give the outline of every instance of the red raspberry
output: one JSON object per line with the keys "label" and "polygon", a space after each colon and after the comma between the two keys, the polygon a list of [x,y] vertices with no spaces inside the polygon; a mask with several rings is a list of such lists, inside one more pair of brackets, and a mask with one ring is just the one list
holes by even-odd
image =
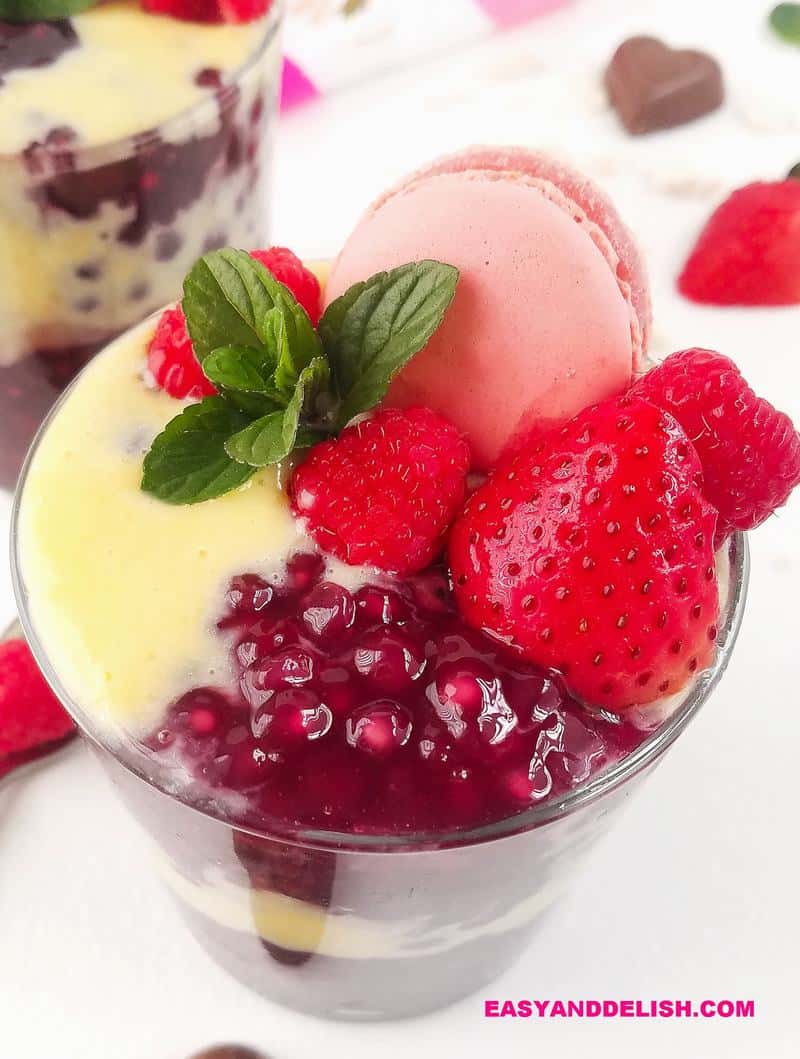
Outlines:
{"label": "red raspberry", "polygon": [[288,288],[306,311],[315,327],[321,315],[321,291],[318,279],[291,250],[283,247],[272,247],[266,250],[251,250],[251,257],[263,264],[274,277]]}
{"label": "red raspberry", "polygon": [[208,23],[218,23],[222,22],[239,23],[252,21],[264,16],[271,6],[273,0],[141,0],[143,9],[149,13],[166,15],[181,20]]}
{"label": "red raspberry", "polygon": [[588,702],[618,711],[675,692],[712,660],[719,603],[712,545],[716,514],[700,492],[701,463],[680,425],[668,414],[639,398],[626,396],[591,407],[517,456],[471,496],[451,532],[449,554],[457,604],[469,623],[492,634],[538,665],[559,669],[573,693]]}
{"label": "red raspberry", "polygon": [[53,749],[75,733],[75,725],[58,701],[41,674],[26,643],[20,639],[0,643],[0,777],[15,767]]}
{"label": "red raspberry", "polygon": [[305,462],[296,469],[290,485],[294,511],[307,521],[309,532],[324,550],[351,564],[369,564],[394,573],[410,573],[426,567],[440,551],[450,523],[463,502],[470,459],[468,444],[448,421],[428,409],[416,407],[405,410],[383,409],[370,418],[345,429],[337,438],[314,446]]}
{"label": "red raspberry", "polygon": [[217,393],[215,387],[205,376],[193,349],[182,307],[177,306],[164,310],[148,349],[148,367],[158,386],[175,398],[193,398],[197,399]]}
{"label": "red raspberry", "polygon": [[787,500],[791,492],[800,482],[800,436],[789,418],[752,391],[731,359],[713,351],[695,348],[673,354],[638,381],[633,391],[672,414],[682,426],[698,452],[704,471],[704,494],[720,513],[717,537],[721,541],[733,528],[747,530],[756,527]]}
{"label": "red raspberry", "polygon": [[792,179],[773,183],[753,183],[736,191],[718,207],[707,223],[678,280],[679,289],[687,298],[698,302],[722,305],[772,305],[800,303],[800,180]]}

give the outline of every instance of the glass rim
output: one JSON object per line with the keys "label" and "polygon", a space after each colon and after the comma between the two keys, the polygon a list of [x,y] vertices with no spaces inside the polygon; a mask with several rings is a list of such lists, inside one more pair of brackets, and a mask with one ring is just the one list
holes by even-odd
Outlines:
{"label": "glass rim", "polygon": [[[244,824],[181,797],[146,774],[144,750],[139,765],[107,736],[85,715],[61,682],[37,633],[29,608],[19,553],[19,518],[25,482],[43,436],[89,365],[85,366],[59,398],[38,429],[24,461],[14,494],[10,525],[10,559],[12,584],[20,625],[43,676],[85,737],[147,786],[209,820],[254,836],[317,849],[368,853],[411,852],[464,847],[499,839],[547,825],[594,803],[625,785],[661,757],[698,713],[720,681],[729,661],[742,623],[750,571],[749,549],[745,533],[737,532],[728,541],[728,591],[718,630],[717,648],[713,664],[700,673],[672,712],[633,751],[560,797],[553,798],[509,816],[470,828],[395,834],[361,834],[314,828],[287,829],[276,819],[274,829]],[[136,326],[140,328],[159,314],[154,313]]]}
{"label": "glass rim", "polygon": [[[221,93],[226,106],[230,101],[227,96],[232,94],[232,90],[242,82],[259,63],[275,39],[283,17],[285,0],[273,0],[272,7],[264,16],[264,32],[241,66],[232,71],[232,80],[226,85],[173,114],[157,125],[92,144],[55,148],[42,144],[41,149],[49,159],[57,159],[68,153],[75,161],[70,171],[81,172],[112,163],[133,153],[131,145],[135,144],[138,151],[157,140],[164,132],[168,133],[181,123],[200,115],[219,103]],[[19,163],[23,158],[25,149],[15,151],[0,151],[0,165]],[[31,174],[32,182],[45,181],[56,174]]]}

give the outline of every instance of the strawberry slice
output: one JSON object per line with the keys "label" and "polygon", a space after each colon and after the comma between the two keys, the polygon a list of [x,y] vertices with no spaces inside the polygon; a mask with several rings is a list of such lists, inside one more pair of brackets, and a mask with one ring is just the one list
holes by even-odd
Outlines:
{"label": "strawberry slice", "polygon": [[38,667],[27,644],[21,638],[0,643],[0,778],[13,769],[57,748],[76,733],[75,725],[47,684]]}
{"label": "strawberry slice", "polygon": [[736,191],[718,207],[707,223],[686,263],[678,281],[679,290],[688,298],[697,302],[721,305],[786,305],[800,303],[800,180],[752,183]]}
{"label": "strawberry slice", "polygon": [[272,5],[272,0],[141,0],[143,9],[152,14],[163,14],[180,20],[207,23],[244,23],[253,21],[265,15]]}
{"label": "strawberry slice", "polygon": [[718,603],[713,546],[716,512],[701,494],[701,461],[675,418],[637,397],[627,396],[587,408],[564,427],[524,449],[471,496],[451,532],[449,551],[456,601],[467,622],[490,633],[536,664],[561,670],[569,689],[583,701],[619,711],[677,691],[713,659]]}

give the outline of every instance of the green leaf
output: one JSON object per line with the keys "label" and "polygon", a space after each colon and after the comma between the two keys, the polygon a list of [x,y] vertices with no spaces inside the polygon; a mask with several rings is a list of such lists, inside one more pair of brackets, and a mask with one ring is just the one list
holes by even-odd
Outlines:
{"label": "green leaf", "polygon": [[210,353],[203,361],[203,371],[207,378],[219,388],[264,394],[274,394],[272,379],[275,369],[275,363],[270,353],[263,350],[250,347],[223,346]]}
{"label": "green leaf", "polygon": [[153,442],[144,460],[141,489],[161,500],[175,504],[197,503],[220,496],[243,484],[254,472],[254,468],[232,460],[225,449],[225,442],[244,427],[249,418],[224,398],[216,395],[189,406],[169,422]]}
{"label": "green leaf", "polygon": [[57,20],[71,17],[93,6],[99,0],[0,0],[0,20],[23,23],[28,22]]}
{"label": "green leaf", "polygon": [[341,427],[355,415],[372,407],[384,397],[393,376],[423,347],[438,328],[454,296],[459,273],[453,266],[429,260],[407,264],[388,272],[380,273],[353,287],[329,306],[320,322],[319,329],[325,351],[331,364],[335,386],[341,401],[336,423]]}
{"label": "green leaf", "polygon": [[[314,359],[301,373],[296,383],[294,393],[283,411],[276,411],[258,418],[228,440],[225,447],[227,452],[233,459],[255,467],[260,467],[279,462],[287,456],[296,446],[302,413],[314,402],[318,393],[326,389],[329,382],[329,372],[327,363],[323,357]],[[307,445],[311,434],[307,429],[302,428],[303,443]],[[319,434],[314,434],[315,440],[319,440]]]}
{"label": "green leaf", "polygon": [[320,340],[307,315],[288,289],[274,278],[261,263],[256,261],[245,251],[227,248],[205,254],[192,268],[185,280],[183,306],[195,351],[202,362],[213,351],[223,346],[249,347],[266,351],[275,358],[277,387],[290,397],[301,370],[321,352]]}
{"label": "green leaf", "polygon": [[229,438],[225,445],[226,453],[241,466],[249,466],[253,469],[278,462],[286,457],[293,447],[294,434],[287,435],[285,420],[286,411],[276,411],[256,419],[243,429]]}
{"label": "green leaf", "polygon": [[770,24],[776,33],[787,42],[800,45],[800,4],[794,3],[783,3],[776,6],[769,15]]}

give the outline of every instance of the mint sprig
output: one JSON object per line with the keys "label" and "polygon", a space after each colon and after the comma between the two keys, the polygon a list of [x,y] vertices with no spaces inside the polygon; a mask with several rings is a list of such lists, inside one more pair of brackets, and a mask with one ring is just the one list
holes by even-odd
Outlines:
{"label": "mint sprig", "polygon": [[355,285],[329,306],[320,322],[319,329],[325,351],[330,360],[340,400],[336,424],[341,427],[355,415],[373,407],[384,398],[392,378],[427,342],[439,327],[454,294],[459,272],[451,266],[432,261],[422,261],[377,274],[366,281]]}
{"label": "mint sprig", "polygon": [[196,503],[217,497],[243,484],[259,468],[282,461],[296,448],[306,447],[340,430],[355,415],[370,409],[384,398],[393,377],[428,341],[439,326],[454,295],[459,273],[452,266],[429,260],[408,264],[358,283],[328,307],[317,331],[291,292],[246,252],[227,248],[207,254],[196,263],[185,280],[183,306],[193,346],[206,376],[220,393],[181,411],[156,438],[144,461],[142,490],[173,504]]}
{"label": "mint sprig", "polygon": [[769,21],[775,33],[788,43],[800,45],[800,3],[781,3],[772,10],[769,16]]}
{"label": "mint sprig", "polygon": [[18,23],[26,23],[40,21],[53,21],[71,17],[95,5],[99,0],[0,0],[0,20]]}

